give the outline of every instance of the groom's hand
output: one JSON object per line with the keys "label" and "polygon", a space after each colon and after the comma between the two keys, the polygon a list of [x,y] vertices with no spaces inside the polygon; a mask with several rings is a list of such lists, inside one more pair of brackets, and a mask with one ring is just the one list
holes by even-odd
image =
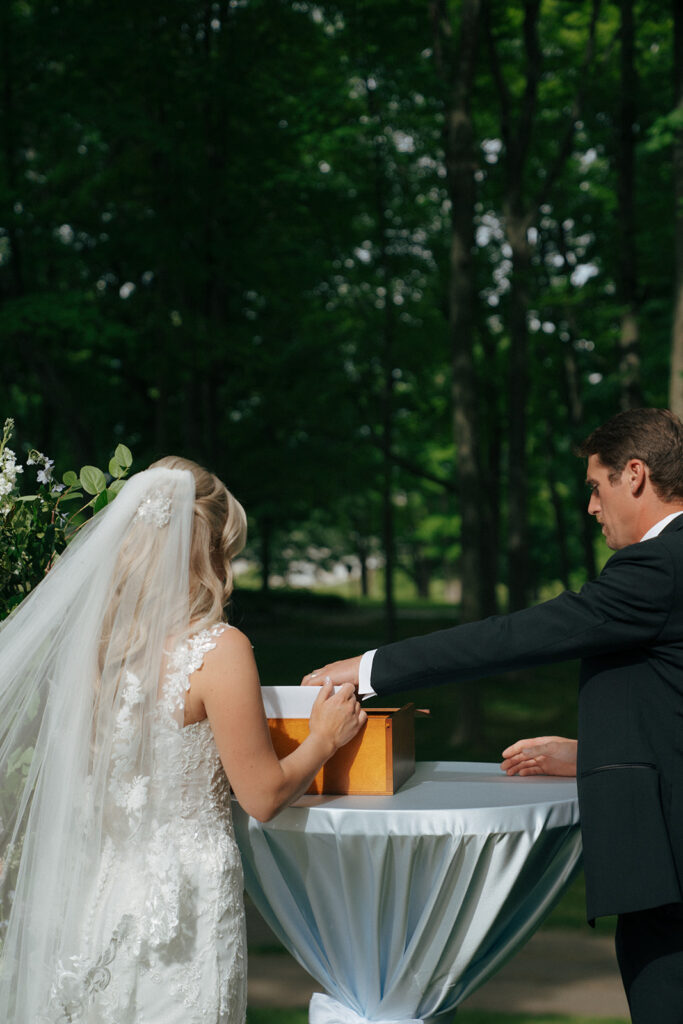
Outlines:
{"label": "groom's hand", "polygon": [[577,741],[562,737],[546,736],[519,740],[504,750],[502,755],[504,759],[500,768],[509,775],[527,776],[540,774],[569,777],[574,777],[576,773]]}
{"label": "groom's hand", "polygon": [[327,664],[321,668],[316,669],[302,678],[301,685],[306,686],[320,686],[329,680],[335,685],[340,685],[344,683],[351,683],[357,690],[361,656],[342,660]]}

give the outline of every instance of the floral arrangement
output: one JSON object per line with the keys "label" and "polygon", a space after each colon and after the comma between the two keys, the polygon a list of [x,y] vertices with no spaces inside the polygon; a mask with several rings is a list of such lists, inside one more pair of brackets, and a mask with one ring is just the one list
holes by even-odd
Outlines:
{"label": "floral arrangement", "polygon": [[[88,517],[98,511],[115,498],[132,464],[132,454],[124,444],[118,444],[108,467],[109,483],[104,471],[94,466],[83,466],[78,474],[72,470],[64,473],[61,482],[54,478],[54,461],[36,449],[30,449],[22,466],[9,445],[14,429],[14,421],[6,418],[0,442],[0,619],[6,617],[40,581],[58,556]],[[20,494],[20,483],[35,471],[36,493]]]}

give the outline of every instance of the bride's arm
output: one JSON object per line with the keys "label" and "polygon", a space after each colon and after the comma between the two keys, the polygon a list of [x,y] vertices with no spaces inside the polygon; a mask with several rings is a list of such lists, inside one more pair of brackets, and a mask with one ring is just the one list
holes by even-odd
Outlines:
{"label": "bride's arm", "polygon": [[246,636],[236,629],[226,629],[219,637],[215,648],[206,655],[203,666],[190,678],[193,704],[201,702],[209,720],[225,771],[238,801],[247,813],[262,821],[267,821],[306,790],[320,768],[338,748],[351,740],[368,717],[356,700],[354,688],[348,685],[335,694],[331,683],[322,688],[314,706],[310,722],[310,734],[302,744],[290,754],[279,760],[273,749],[261,695],[258,673],[251,646]]}

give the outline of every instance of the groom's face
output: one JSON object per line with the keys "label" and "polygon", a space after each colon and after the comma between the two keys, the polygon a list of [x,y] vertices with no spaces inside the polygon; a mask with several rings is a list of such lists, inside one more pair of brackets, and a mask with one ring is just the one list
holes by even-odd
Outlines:
{"label": "groom's face", "polygon": [[586,481],[592,490],[587,510],[601,525],[606,544],[615,551],[641,539],[638,533],[637,511],[626,470],[616,479],[609,480],[615,471],[601,463],[597,455],[591,455],[588,460]]}

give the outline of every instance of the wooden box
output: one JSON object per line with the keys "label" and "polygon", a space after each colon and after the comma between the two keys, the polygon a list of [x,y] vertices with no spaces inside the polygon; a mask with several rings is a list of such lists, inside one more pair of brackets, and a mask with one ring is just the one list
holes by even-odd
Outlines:
{"label": "wooden box", "polygon": [[[338,750],[319,772],[307,792],[314,794],[347,794],[386,795],[393,794],[415,772],[414,716],[416,707],[412,704],[407,704],[400,708],[367,708],[368,720],[353,740]],[[269,717],[268,722],[274,748],[279,757],[285,756],[297,747],[309,733],[308,717]]]}

